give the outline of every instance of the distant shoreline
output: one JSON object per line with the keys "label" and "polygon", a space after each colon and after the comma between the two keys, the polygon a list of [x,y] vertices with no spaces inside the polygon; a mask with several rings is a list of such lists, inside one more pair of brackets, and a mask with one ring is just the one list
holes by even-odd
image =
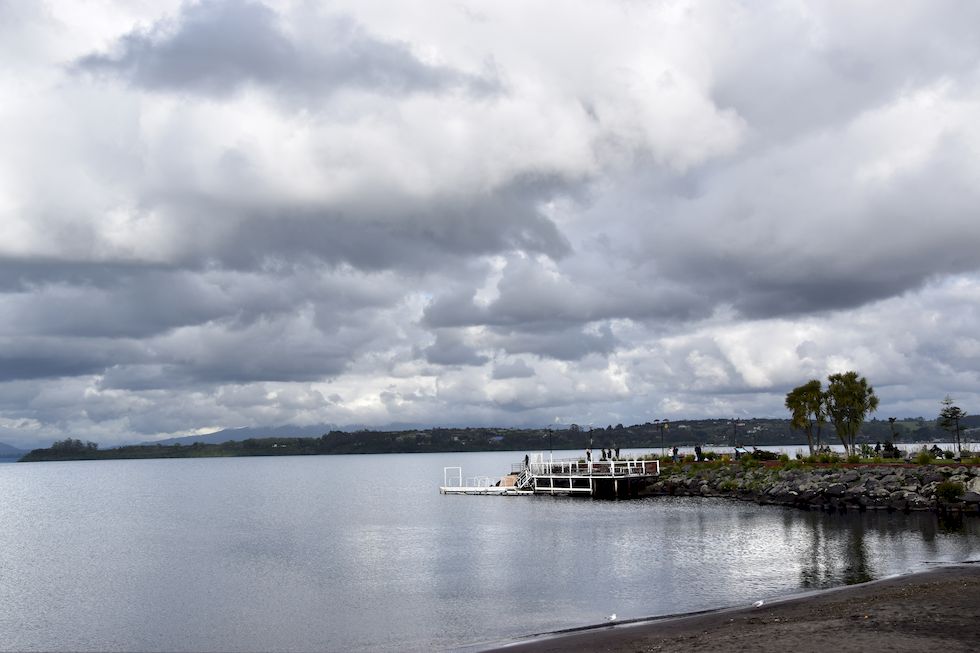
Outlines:
{"label": "distant shoreline", "polygon": [[980,620],[975,609],[980,600],[980,565],[970,561],[859,584],[777,598],[757,606],[730,607],[712,611],[637,620],[610,626],[604,625],[532,636],[510,642],[468,649],[491,653],[551,653],[601,650],[616,653],[633,653],[637,651],[721,652],[735,650],[751,650],[766,653],[824,653],[829,650],[948,651],[973,651],[980,638]]}
{"label": "distant shoreline", "polygon": [[[706,449],[731,449],[735,443],[743,447],[760,446],[807,447],[805,434],[793,428],[790,420],[775,418],[746,418],[735,423],[728,419],[685,419],[657,421],[625,426],[621,424],[595,428],[573,424],[557,427],[453,427],[403,428],[395,430],[328,430],[316,436],[308,432],[286,435],[286,427],[231,429],[205,435],[109,448],[70,438],[56,443],[49,449],[36,449],[24,456],[24,461],[210,457],[233,456],[304,455],[380,453],[442,453],[502,451],[531,452],[553,450],[579,451],[609,449],[654,449],[700,445]],[[894,441],[899,444],[948,442],[949,434],[937,426],[936,421],[920,418],[907,419],[894,423],[874,419],[864,422],[858,443],[872,445]],[[823,444],[836,445],[836,439],[828,435]]]}
{"label": "distant shoreline", "polygon": [[[484,433],[463,441],[455,442],[451,440],[420,442],[397,432],[370,432],[364,433],[325,436],[321,438],[267,438],[225,442],[220,444],[204,443],[162,445],[156,444],[132,445],[109,449],[90,448],[78,441],[79,447],[36,449],[21,457],[20,462],[179,458],[277,456],[418,453],[460,453],[513,452],[522,454],[549,449],[547,437],[528,437],[526,433],[511,434],[511,441],[501,436],[486,437]],[[584,458],[586,449],[573,443],[563,442],[556,437],[553,448],[557,451],[577,451]],[[633,442],[626,440],[621,449],[646,449],[659,451],[661,445],[647,441]],[[806,447],[806,443],[780,442],[761,446]],[[690,450],[691,443],[674,443]],[[717,448],[725,448],[719,445],[709,445]],[[596,450],[600,448],[598,436]]]}
{"label": "distant shoreline", "polygon": [[[283,437],[253,438],[215,443],[196,442],[189,444],[142,444],[100,449],[96,443],[83,443],[78,440],[68,440],[46,449],[36,449],[20,456],[19,462],[224,457],[422,453],[464,453],[517,452],[524,453],[547,451],[578,452],[583,459],[588,443],[570,442],[567,435],[550,437],[545,433],[530,431],[505,431],[502,436],[492,429],[447,429],[424,432],[382,432],[330,433],[320,437]],[[593,449],[597,456],[601,449],[648,450],[653,453],[676,446],[689,454],[696,443],[678,439],[662,442],[643,436],[625,436],[621,433],[619,439],[596,435]],[[780,440],[768,440],[748,446],[794,448],[805,452],[807,444],[788,437]],[[731,452],[732,445],[720,443],[701,443],[705,452]],[[939,440],[899,442],[899,447],[949,443]],[[861,439],[858,444],[874,445],[875,441]]]}

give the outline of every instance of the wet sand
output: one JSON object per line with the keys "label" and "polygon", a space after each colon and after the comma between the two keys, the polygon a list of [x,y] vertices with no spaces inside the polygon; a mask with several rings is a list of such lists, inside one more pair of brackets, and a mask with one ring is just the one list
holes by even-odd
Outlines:
{"label": "wet sand", "polygon": [[760,606],[743,607],[685,616],[600,627],[525,639],[491,650],[510,653],[585,651],[605,651],[617,653],[757,651],[765,653],[840,653],[867,651],[916,652],[941,651],[945,653],[980,650],[980,564],[963,564],[774,601]]}

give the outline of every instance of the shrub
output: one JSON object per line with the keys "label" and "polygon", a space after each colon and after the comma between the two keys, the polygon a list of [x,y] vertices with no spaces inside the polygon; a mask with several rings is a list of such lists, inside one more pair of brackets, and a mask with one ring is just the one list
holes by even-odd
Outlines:
{"label": "shrub", "polygon": [[949,460],[953,459],[955,455],[954,451],[950,450],[945,450],[943,453],[943,457],[948,460]]}
{"label": "shrub", "polygon": [[789,463],[790,459],[788,454],[782,453],[784,454],[780,454],[778,459],[782,462],[785,463]]}
{"label": "shrub", "polygon": [[936,496],[938,500],[944,503],[949,503],[957,501],[964,493],[965,489],[964,484],[960,482],[946,480],[939,483],[936,488]]}
{"label": "shrub", "polygon": [[886,442],[882,448],[882,457],[892,459],[898,459],[903,457],[903,452],[891,442]]}
{"label": "shrub", "polygon": [[852,454],[847,456],[846,462],[851,464],[860,463],[861,459],[860,455],[854,454]]}
{"label": "shrub", "polygon": [[718,458],[718,454],[713,451],[707,451],[702,454],[705,461],[712,461]]}
{"label": "shrub", "polygon": [[837,463],[841,460],[840,456],[833,452],[823,452],[816,455],[816,461],[811,460],[811,462],[828,463]]}
{"label": "shrub", "polygon": [[915,456],[913,460],[916,464],[921,465],[928,465],[933,462],[933,458],[929,451],[923,447]]}

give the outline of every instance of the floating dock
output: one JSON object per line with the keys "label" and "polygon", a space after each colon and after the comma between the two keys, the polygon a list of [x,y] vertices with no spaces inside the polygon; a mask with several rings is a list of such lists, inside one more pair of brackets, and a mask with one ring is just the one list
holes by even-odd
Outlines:
{"label": "floating dock", "polygon": [[440,488],[440,494],[486,495],[505,496],[538,495],[573,495],[606,498],[625,498],[636,496],[638,491],[650,478],[658,476],[660,472],[659,460],[641,460],[635,459],[584,461],[579,459],[545,460],[543,454],[535,454],[528,464],[520,463],[513,465],[511,473],[495,481],[493,477],[483,476],[464,479],[460,467],[444,467],[444,483]]}

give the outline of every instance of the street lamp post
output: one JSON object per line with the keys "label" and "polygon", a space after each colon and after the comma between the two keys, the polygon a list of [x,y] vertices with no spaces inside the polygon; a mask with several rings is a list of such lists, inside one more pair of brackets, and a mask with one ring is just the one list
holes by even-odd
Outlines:
{"label": "street lamp post", "polygon": [[658,419],[654,420],[654,425],[659,429],[661,438],[661,457],[666,456],[665,443],[665,431],[669,429],[669,419],[665,418],[662,420]]}

